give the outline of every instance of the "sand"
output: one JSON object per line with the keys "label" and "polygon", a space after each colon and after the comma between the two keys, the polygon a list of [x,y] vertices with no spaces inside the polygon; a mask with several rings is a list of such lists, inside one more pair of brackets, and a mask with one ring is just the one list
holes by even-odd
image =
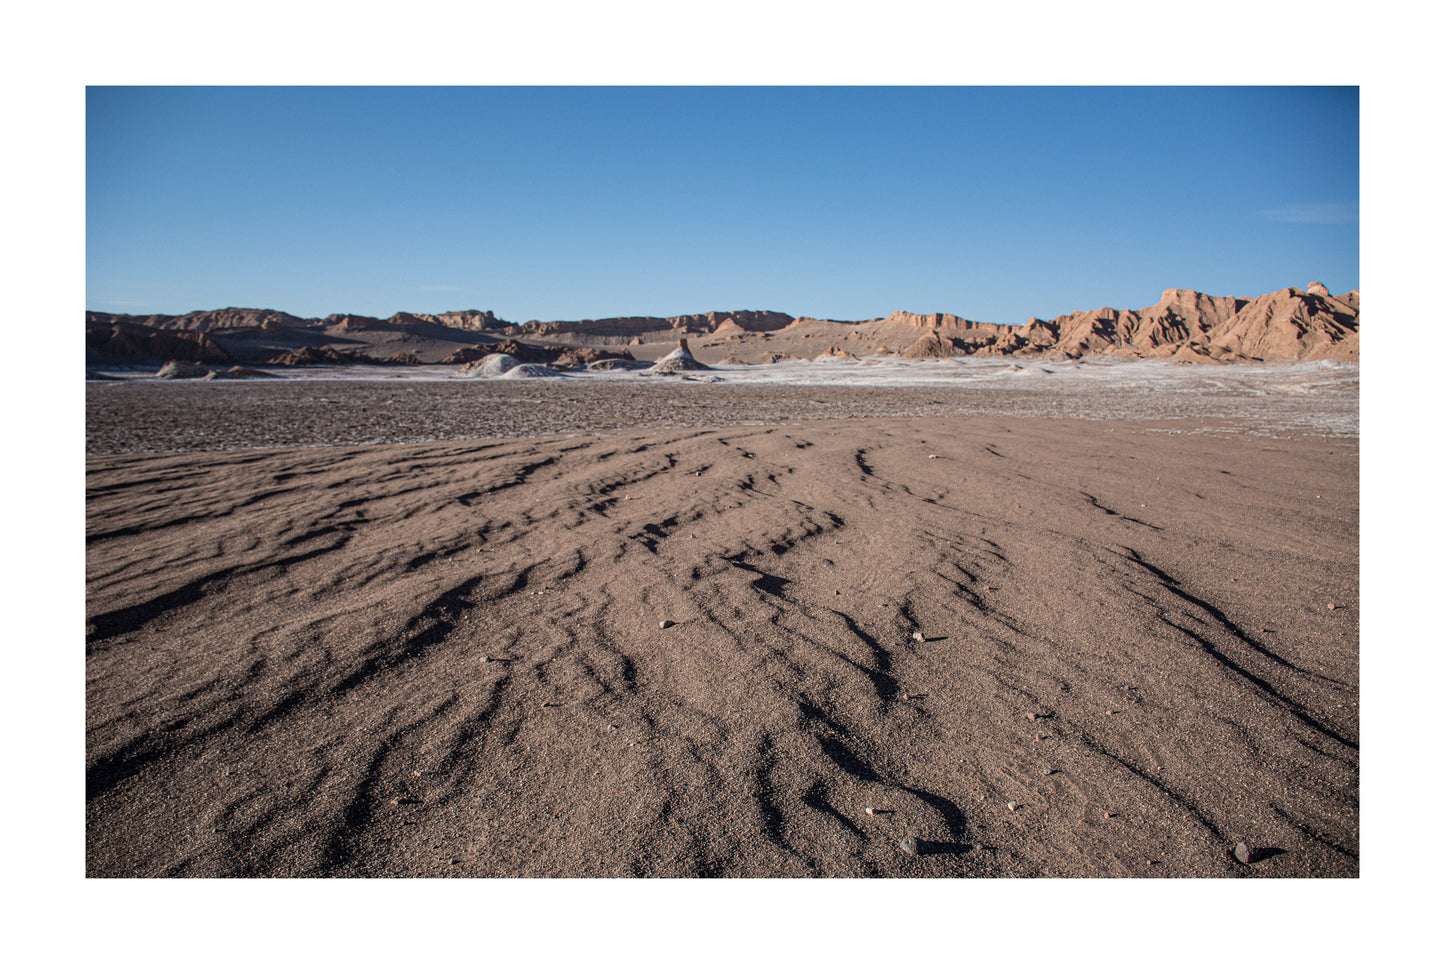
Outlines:
{"label": "sand", "polygon": [[[560,386],[510,385],[514,438],[396,442],[446,434],[437,424],[367,416],[416,386],[323,387],[327,403],[290,385],[122,386],[87,386],[86,867],[87,876],[1357,877],[1359,873],[1359,445],[1355,436],[1261,432],[1258,423],[1020,417],[951,411],[920,396],[888,395],[907,417],[863,405],[811,420],[790,411],[746,425],[746,413],[689,399],[678,424],[629,429],[523,400]],[[297,393],[293,404],[235,411],[274,387]],[[175,404],[242,387],[219,409]],[[261,439],[262,412],[295,435]],[[330,431],[293,416],[326,409]],[[1233,853],[1243,841],[1261,858],[1246,866]]]}

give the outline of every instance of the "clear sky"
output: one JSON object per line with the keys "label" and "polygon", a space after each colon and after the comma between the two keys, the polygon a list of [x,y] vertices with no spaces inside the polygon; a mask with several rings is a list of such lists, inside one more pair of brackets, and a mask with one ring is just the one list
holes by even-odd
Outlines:
{"label": "clear sky", "polygon": [[172,313],[231,306],[281,309],[301,316],[485,308],[512,322],[752,308],[860,320],[903,308],[1008,324],[1101,306],[1146,307],[1168,286],[1244,297],[1319,280],[1335,291],[1359,287],[1359,98],[1357,87],[1021,88],[959,87],[610,88],[88,88],[86,99],[86,306],[103,312]]}

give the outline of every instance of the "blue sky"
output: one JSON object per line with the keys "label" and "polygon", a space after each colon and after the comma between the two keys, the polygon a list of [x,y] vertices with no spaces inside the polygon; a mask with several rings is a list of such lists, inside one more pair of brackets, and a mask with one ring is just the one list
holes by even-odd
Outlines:
{"label": "blue sky", "polygon": [[278,308],[302,316],[482,308],[514,321],[756,308],[844,319],[868,319],[901,308],[1011,324],[1091,307],[1145,307],[1168,286],[1247,296],[1320,279],[1336,291],[1359,287],[1359,101],[1357,88],[842,88],[176,88],[91,87],[86,96],[86,307],[97,311],[173,313],[230,306]]}

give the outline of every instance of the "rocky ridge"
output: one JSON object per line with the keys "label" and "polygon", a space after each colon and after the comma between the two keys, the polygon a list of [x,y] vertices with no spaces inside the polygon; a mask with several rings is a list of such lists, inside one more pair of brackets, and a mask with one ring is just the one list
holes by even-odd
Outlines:
{"label": "rocky ridge", "polygon": [[928,359],[970,356],[1075,359],[1102,354],[1206,364],[1252,361],[1332,359],[1359,362],[1359,290],[1336,296],[1317,281],[1304,289],[1289,287],[1253,298],[1215,296],[1188,289],[1166,289],[1156,304],[1138,309],[1097,308],[1015,325],[984,323],[945,313],[920,314],[904,311],[861,321],[835,321],[762,310],[721,311],[666,317],[645,316],[510,324],[489,311],[471,309],[432,315],[401,312],[384,319],[342,313],[309,320],[275,310],[230,308],[177,315],[136,316],[86,312],[88,360],[151,358],[217,364],[310,364],[325,361],[462,364],[501,350],[529,362],[554,363],[570,352],[566,362],[581,366],[607,357],[655,360],[683,338],[693,336],[702,363],[734,359],[764,362],[787,358],[895,356]]}

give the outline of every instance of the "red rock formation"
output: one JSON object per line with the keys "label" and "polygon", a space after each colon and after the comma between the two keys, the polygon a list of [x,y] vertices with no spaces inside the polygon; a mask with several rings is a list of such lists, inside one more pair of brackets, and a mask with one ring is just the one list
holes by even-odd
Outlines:
{"label": "red rock formation", "polygon": [[[694,334],[713,334],[730,341],[815,339],[820,346],[838,345],[845,339],[858,353],[894,353],[904,344],[909,357],[1044,355],[1077,358],[1096,353],[1176,359],[1182,362],[1335,358],[1358,362],[1359,291],[1336,296],[1314,281],[1306,289],[1288,288],[1253,299],[1211,296],[1187,289],[1166,289],[1153,307],[1125,310],[1103,307],[1015,325],[984,324],[946,313],[919,314],[903,311],[862,322],[839,322],[766,311],[709,312],[665,318],[635,317],[565,322],[530,322],[516,327],[478,309],[431,315],[400,312],[385,320],[344,314],[309,321],[277,311],[233,308],[175,316],[119,316],[87,312],[87,347],[114,357],[152,357],[214,362],[236,360],[202,333],[208,329],[334,327],[351,331],[384,328],[407,332],[415,345],[430,339],[457,340],[437,328],[505,332],[513,337],[492,347],[458,349],[441,360],[449,364],[465,363],[491,351],[507,352],[526,362],[555,362],[564,345],[597,350],[606,345],[638,345]],[[302,351],[299,361],[277,360],[278,364],[377,363],[363,354],[339,353],[340,362]],[[191,346],[154,340],[157,332],[197,337]],[[548,346],[527,345],[517,339],[562,342]]]}
{"label": "red rock formation", "polygon": [[[1208,332],[1208,344],[1243,357],[1264,360],[1287,359],[1314,360],[1336,356],[1336,348],[1358,332],[1358,312],[1330,296],[1323,285],[1316,285],[1321,293],[1309,293],[1296,288],[1287,288],[1255,299]],[[1358,353],[1357,337],[1353,344],[1353,352]]]}

